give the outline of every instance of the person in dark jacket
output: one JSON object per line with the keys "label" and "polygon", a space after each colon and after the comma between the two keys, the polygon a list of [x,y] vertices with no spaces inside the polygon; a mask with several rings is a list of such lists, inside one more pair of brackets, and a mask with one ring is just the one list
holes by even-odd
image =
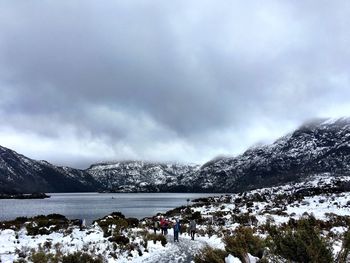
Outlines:
{"label": "person in dark jacket", "polygon": [[190,222],[189,227],[191,238],[193,241],[195,236],[196,230],[196,222],[193,218]]}
{"label": "person in dark jacket", "polygon": [[177,218],[173,228],[174,232],[174,242],[179,242],[179,232],[181,231],[181,227],[180,223],[178,219]]}
{"label": "person in dark jacket", "polygon": [[156,217],[154,217],[153,220],[153,226],[154,234],[156,234],[159,227],[159,223]]}
{"label": "person in dark jacket", "polygon": [[85,219],[79,219],[79,226],[81,232],[85,227],[86,226]]}

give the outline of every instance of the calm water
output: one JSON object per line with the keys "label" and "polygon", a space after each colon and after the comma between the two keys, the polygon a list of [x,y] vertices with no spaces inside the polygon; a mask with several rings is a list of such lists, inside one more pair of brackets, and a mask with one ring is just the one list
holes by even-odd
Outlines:
{"label": "calm water", "polygon": [[119,211],[128,217],[132,217],[141,218],[154,215],[159,212],[164,212],[173,208],[186,204],[188,199],[192,200],[196,198],[210,196],[215,194],[168,193],[79,193],[51,193],[51,198],[45,199],[20,200],[8,199],[4,199],[0,200],[0,221],[13,219],[20,216],[25,216],[29,217],[41,214],[48,215],[46,214],[56,213],[64,215],[70,219],[84,218],[89,223],[114,211]]}

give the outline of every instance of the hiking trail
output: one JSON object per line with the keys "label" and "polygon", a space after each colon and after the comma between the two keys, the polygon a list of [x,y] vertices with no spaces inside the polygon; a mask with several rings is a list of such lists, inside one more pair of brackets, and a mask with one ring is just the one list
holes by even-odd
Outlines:
{"label": "hiking trail", "polygon": [[165,263],[188,263],[193,262],[194,257],[198,250],[202,248],[206,245],[206,241],[197,240],[193,240],[179,236],[179,242],[174,242],[174,236],[169,234],[166,236],[168,241],[167,245],[169,248],[153,255],[152,255],[141,262],[148,263],[160,262]]}

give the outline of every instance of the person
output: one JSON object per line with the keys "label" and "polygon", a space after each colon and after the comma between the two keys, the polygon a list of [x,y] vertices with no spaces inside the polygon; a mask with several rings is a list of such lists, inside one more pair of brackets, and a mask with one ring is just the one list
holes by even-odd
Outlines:
{"label": "person", "polygon": [[163,217],[161,217],[160,222],[161,234],[164,235],[165,235],[165,231],[164,227],[165,221]]}
{"label": "person", "polygon": [[156,234],[159,226],[159,224],[155,216],[153,219],[153,226],[154,234]]}
{"label": "person", "polygon": [[79,226],[81,232],[85,226],[85,219],[79,219]]}
{"label": "person", "polygon": [[179,242],[179,233],[181,229],[180,223],[178,219],[177,218],[173,228],[174,232],[174,242]]}
{"label": "person", "polygon": [[166,218],[164,221],[164,235],[167,235],[168,234],[168,230],[169,222]]}
{"label": "person", "polygon": [[196,229],[196,222],[193,218],[190,222],[189,227],[190,231],[191,239],[194,240]]}

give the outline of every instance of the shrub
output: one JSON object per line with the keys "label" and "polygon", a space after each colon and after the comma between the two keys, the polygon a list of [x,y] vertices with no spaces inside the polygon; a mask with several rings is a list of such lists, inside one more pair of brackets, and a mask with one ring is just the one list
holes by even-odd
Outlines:
{"label": "shrub", "polygon": [[19,230],[23,225],[23,224],[29,220],[27,217],[17,217],[15,220],[0,222],[0,229],[10,229]]}
{"label": "shrub", "polygon": [[39,252],[33,252],[29,258],[33,263],[54,263],[58,262],[58,259],[54,255],[50,253],[46,253],[42,251],[37,251]]}
{"label": "shrub", "polygon": [[191,217],[193,220],[199,220],[203,217],[201,217],[201,213],[198,211],[197,211],[193,213]]}
{"label": "shrub", "polygon": [[210,238],[212,236],[215,234],[216,234],[216,232],[212,225],[213,224],[208,224],[206,230],[206,232]]}
{"label": "shrub", "polygon": [[181,233],[185,233],[189,232],[189,226],[186,224],[182,224],[181,227]]}
{"label": "shrub", "polygon": [[136,218],[126,218],[126,220],[128,224],[129,227],[137,227],[139,224],[139,220]]}
{"label": "shrub", "polygon": [[46,216],[46,218],[51,219],[57,220],[61,220],[64,221],[68,219],[64,216],[60,214],[50,214]]}
{"label": "shrub", "polygon": [[338,258],[337,262],[342,263],[348,262],[347,261],[349,255],[350,249],[350,231],[347,231],[344,235],[343,240],[342,249],[338,256]]}
{"label": "shrub", "polygon": [[122,235],[116,235],[108,239],[110,242],[114,242],[120,245],[125,245],[129,243],[130,242],[129,238],[126,237]]}
{"label": "shrub", "polygon": [[100,257],[94,258],[88,254],[80,252],[75,252],[77,253],[69,254],[67,255],[62,257],[62,263],[103,263],[103,261]]}
{"label": "shrub", "polygon": [[225,251],[220,249],[214,249],[208,246],[207,246],[200,250],[199,249],[199,253],[195,255],[194,260],[195,263],[225,263],[225,257],[229,254]]}
{"label": "shrub", "polygon": [[332,252],[329,245],[320,235],[316,220],[312,216],[308,218],[304,218],[296,222],[292,225],[288,225],[283,229],[278,229],[275,227],[270,227],[268,230],[273,241],[273,245],[272,249],[279,255],[288,260],[299,262],[309,262],[328,263],[333,262]]}
{"label": "shrub", "polygon": [[254,236],[252,228],[243,227],[241,226],[235,230],[234,236],[227,236],[223,239],[225,246],[226,251],[232,254],[237,257],[243,262],[245,262],[245,256],[249,253],[257,257],[261,258],[263,254],[264,246],[264,242],[259,236]]}
{"label": "shrub", "polygon": [[350,225],[350,217],[348,216],[342,216],[332,213],[326,213],[327,218],[330,225],[330,228],[336,226],[342,226],[346,227]]}
{"label": "shrub", "polygon": [[248,214],[250,213],[245,213],[243,214],[237,214],[239,215],[233,214],[232,216],[232,220],[234,223],[238,223],[242,225],[256,225],[258,221],[256,217],[253,215]]}
{"label": "shrub", "polygon": [[41,234],[39,235],[49,234],[55,231],[57,231],[61,229],[66,229],[69,225],[69,220],[67,219],[63,216],[59,219],[55,218],[51,218],[47,216],[40,215],[32,218],[30,223],[26,225],[26,230],[27,228],[28,235],[36,235]]}
{"label": "shrub", "polygon": [[125,217],[121,212],[117,211],[118,212],[113,212],[109,215],[113,217],[125,218]]}
{"label": "shrub", "polygon": [[183,211],[188,207],[184,206],[180,206],[180,207],[175,208],[166,212],[165,215],[167,217],[172,217],[180,215],[182,211]]}
{"label": "shrub", "polygon": [[254,203],[250,201],[246,203],[246,207],[249,208],[253,207],[254,205]]}
{"label": "shrub", "polygon": [[124,215],[119,212],[113,212],[113,213],[109,215],[95,221],[102,229],[104,233],[104,237],[107,237],[112,235],[112,227],[114,227],[114,230],[116,234],[118,234],[124,229],[128,227],[128,221],[126,220]]}
{"label": "shrub", "polygon": [[47,250],[51,249],[52,245],[52,242],[50,241],[45,241],[43,246],[45,247],[43,248],[49,249]]}
{"label": "shrub", "polygon": [[147,240],[153,240],[153,241],[155,245],[156,241],[160,241],[163,247],[164,246],[167,244],[167,240],[166,240],[165,236],[157,234],[147,234],[146,239]]}

